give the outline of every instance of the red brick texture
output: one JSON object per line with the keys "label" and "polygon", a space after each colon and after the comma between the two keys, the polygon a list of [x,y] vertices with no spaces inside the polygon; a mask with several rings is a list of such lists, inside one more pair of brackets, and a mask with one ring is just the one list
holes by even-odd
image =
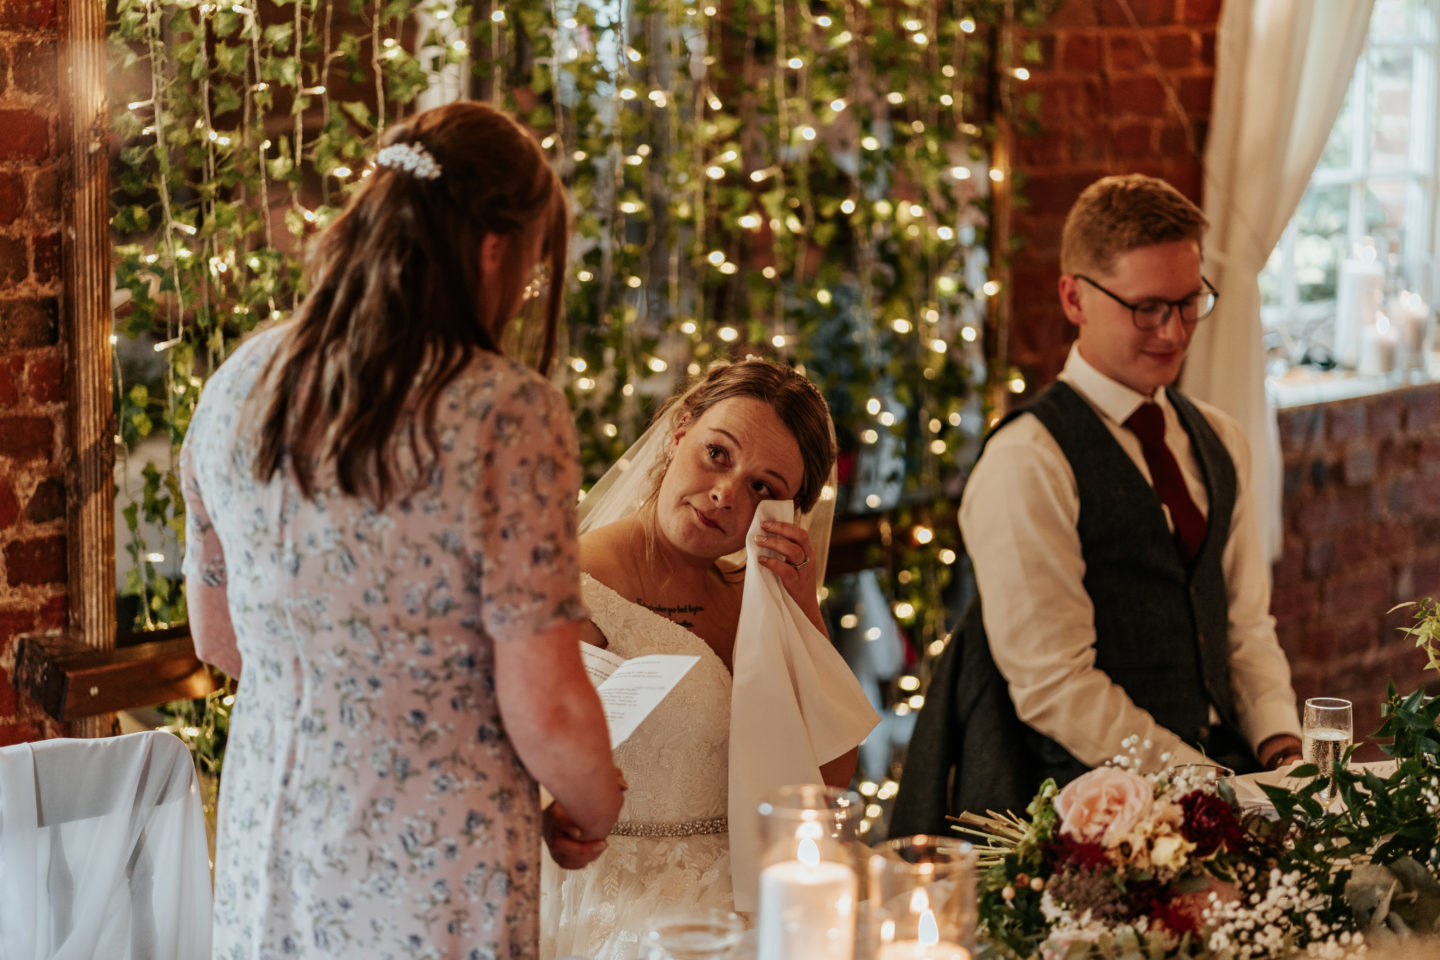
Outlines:
{"label": "red brick texture", "polygon": [[0,745],[65,734],[65,728],[48,720],[31,701],[16,694],[11,682],[17,637],[58,632],[65,627],[67,570],[63,452],[66,441],[65,378],[66,356],[59,323],[63,268],[61,237],[65,163],[58,136],[59,92],[62,88],[56,0],[0,0],[0,207]]}
{"label": "red brick texture", "polygon": [[1025,203],[1014,217],[1010,231],[1023,244],[1011,260],[1011,291],[1022,291],[1010,300],[1009,360],[1022,370],[1032,392],[1051,382],[1062,365],[1074,333],[1060,312],[1054,291],[1059,274],[1059,238],[1066,212],[1080,191],[1100,176],[1137,171],[1165,178],[1200,203],[1201,168],[1214,76],[1214,39],[1220,0],[1067,0],[1045,25],[1025,33],[1020,41],[1038,40],[1046,60],[1030,65],[1031,79],[1017,85],[1018,93],[1040,93],[1039,130],[1017,135],[1012,166]]}
{"label": "red brick texture", "polygon": [[1370,397],[1280,411],[1279,421],[1284,462],[1285,539],[1282,557],[1275,565],[1272,609],[1281,641],[1290,659],[1297,696],[1340,696],[1355,702],[1356,736],[1372,733],[1380,724],[1379,710],[1389,680],[1406,693],[1423,683],[1424,658],[1397,628],[1411,622],[1405,611],[1387,613],[1394,605],[1428,596],[1440,597],[1440,383]]}

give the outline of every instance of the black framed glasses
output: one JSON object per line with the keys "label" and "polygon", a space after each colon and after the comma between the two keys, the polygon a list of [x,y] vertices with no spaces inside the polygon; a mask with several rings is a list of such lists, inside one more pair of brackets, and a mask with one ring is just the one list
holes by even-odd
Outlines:
{"label": "black framed glasses", "polygon": [[1177,301],[1169,301],[1153,298],[1134,303],[1126,301],[1087,276],[1075,274],[1076,279],[1082,280],[1131,311],[1135,327],[1142,330],[1155,329],[1167,324],[1173,311],[1177,312],[1182,323],[1188,325],[1194,324],[1213,313],[1219,294],[1202,275],[1203,290]]}

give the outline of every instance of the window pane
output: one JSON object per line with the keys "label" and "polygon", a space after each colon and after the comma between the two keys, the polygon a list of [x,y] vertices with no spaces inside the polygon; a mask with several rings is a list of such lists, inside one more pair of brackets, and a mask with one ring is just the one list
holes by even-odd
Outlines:
{"label": "window pane", "polygon": [[1349,169],[1353,166],[1352,153],[1354,121],[1353,108],[1355,97],[1355,83],[1352,79],[1341,108],[1329,135],[1323,152],[1317,166],[1318,169]]}
{"label": "window pane", "polygon": [[1404,246],[1404,224],[1407,207],[1408,181],[1399,179],[1391,180],[1375,180],[1367,185],[1365,196],[1365,233],[1375,239],[1377,250],[1388,269],[1394,269],[1391,261],[1399,258]]}
{"label": "window pane", "polygon": [[1424,20],[1419,16],[1420,0],[1376,0],[1370,21],[1369,34],[1371,40],[1398,40],[1413,39],[1420,35]]}
{"label": "window pane", "polygon": [[1414,70],[1414,51],[1408,47],[1382,47],[1372,50],[1370,57],[1369,109],[1367,115],[1371,169],[1377,170],[1399,170],[1408,168],[1410,156],[1411,106]]}
{"label": "window pane", "polygon": [[1293,221],[1297,231],[1294,268],[1299,302],[1306,303],[1333,300],[1336,292],[1339,262],[1344,258],[1348,234],[1348,185],[1336,185],[1321,187],[1313,185],[1305,192]]}

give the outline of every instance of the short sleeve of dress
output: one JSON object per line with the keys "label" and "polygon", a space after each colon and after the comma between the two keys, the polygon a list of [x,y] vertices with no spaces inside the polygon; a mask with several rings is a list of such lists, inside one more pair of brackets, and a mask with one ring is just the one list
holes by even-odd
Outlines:
{"label": "short sleeve of dress", "polygon": [[469,496],[466,512],[466,548],[480,572],[481,621],[486,631],[498,642],[522,640],[564,623],[589,618],[580,593],[576,514],[580,474],[578,447],[572,417],[561,392],[533,375],[501,390],[479,425],[479,482]]}

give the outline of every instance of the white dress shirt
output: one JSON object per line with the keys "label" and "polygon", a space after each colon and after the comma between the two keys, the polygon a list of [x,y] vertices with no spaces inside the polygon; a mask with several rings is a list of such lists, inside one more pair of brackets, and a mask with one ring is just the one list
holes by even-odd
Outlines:
{"label": "white dress shirt", "polygon": [[[1127,751],[1121,741],[1134,734],[1143,770],[1160,770],[1172,763],[1202,762],[1202,755],[1136,705],[1096,664],[1094,608],[1083,584],[1085,567],[1078,530],[1080,498],[1072,468],[1056,441],[1035,416],[1026,413],[990,439],[964,488],[959,521],[983,602],[983,619],[996,665],[1006,680],[1020,720],[1064,746],[1082,763],[1095,767]],[[1300,726],[1288,663],[1277,641],[1270,612],[1270,575],[1252,509],[1248,441],[1237,423],[1216,408],[1192,399],[1220,438],[1235,464],[1237,487],[1229,537],[1221,557],[1228,598],[1228,647],[1233,697],[1242,732],[1253,749],[1270,736],[1285,733],[1299,736]],[[1152,483],[1139,438],[1122,424],[1147,398],[1099,372],[1081,356],[1074,346],[1060,378],[1089,403],[1145,478]],[[1161,387],[1154,398],[1166,418],[1165,439],[1180,466],[1195,505],[1209,517],[1208,492],[1187,432]],[[1154,641],[1193,643],[1189,636]]]}

